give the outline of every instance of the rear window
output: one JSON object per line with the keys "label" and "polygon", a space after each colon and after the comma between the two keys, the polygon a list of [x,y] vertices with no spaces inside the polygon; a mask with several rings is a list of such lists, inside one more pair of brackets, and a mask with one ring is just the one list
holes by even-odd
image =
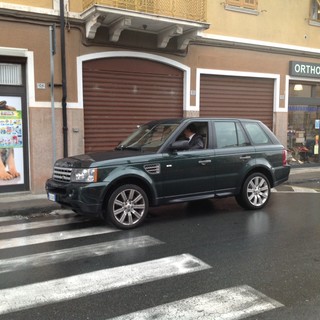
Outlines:
{"label": "rear window", "polygon": [[243,124],[246,129],[253,144],[256,145],[270,144],[272,143],[269,137],[263,129],[258,123],[243,123]]}

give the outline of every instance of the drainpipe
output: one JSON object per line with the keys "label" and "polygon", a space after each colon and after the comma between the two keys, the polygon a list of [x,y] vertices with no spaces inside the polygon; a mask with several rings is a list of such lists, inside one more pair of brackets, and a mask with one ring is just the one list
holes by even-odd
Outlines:
{"label": "drainpipe", "polygon": [[64,0],[60,0],[60,21],[61,43],[61,62],[62,84],[62,108],[63,130],[63,153],[64,157],[68,157],[68,135],[67,112],[67,94],[66,71],[66,67],[65,44],[65,31],[64,8]]}

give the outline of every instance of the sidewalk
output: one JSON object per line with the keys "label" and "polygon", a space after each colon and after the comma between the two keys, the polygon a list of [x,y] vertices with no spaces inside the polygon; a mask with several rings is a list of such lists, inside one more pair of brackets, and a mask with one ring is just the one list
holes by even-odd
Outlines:
{"label": "sidewalk", "polygon": [[[47,213],[61,208],[62,207],[58,204],[48,200],[46,194],[36,195],[24,192],[20,193],[0,194],[0,216],[21,215]],[[320,192],[320,166],[302,167],[292,166],[289,179],[286,183],[274,189],[275,191],[298,192],[313,190]]]}

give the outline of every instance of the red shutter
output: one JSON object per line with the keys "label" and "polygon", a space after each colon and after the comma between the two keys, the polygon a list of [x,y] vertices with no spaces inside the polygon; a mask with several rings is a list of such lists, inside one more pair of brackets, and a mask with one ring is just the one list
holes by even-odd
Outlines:
{"label": "red shutter", "polygon": [[183,72],[173,67],[149,60],[130,58],[110,58],[85,62],[83,66],[84,112],[85,152],[112,149],[139,125],[154,119],[177,117],[183,117]]}
{"label": "red shutter", "polygon": [[257,119],[263,121],[271,130],[273,127],[274,79],[225,76],[201,75],[200,104],[200,115],[204,117],[226,117],[230,118],[237,117],[242,118]]}

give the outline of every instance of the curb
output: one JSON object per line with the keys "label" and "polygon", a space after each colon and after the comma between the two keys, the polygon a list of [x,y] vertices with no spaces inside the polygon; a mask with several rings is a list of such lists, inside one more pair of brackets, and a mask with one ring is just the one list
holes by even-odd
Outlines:
{"label": "curb", "polygon": [[14,204],[10,203],[5,203],[5,208],[1,208],[0,211],[0,216],[21,215],[28,215],[37,213],[41,214],[48,213],[54,210],[61,209],[61,205],[54,203],[50,204],[49,201],[43,200],[32,200],[28,201],[23,201],[23,204],[19,201],[15,202]]}
{"label": "curb", "polygon": [[62,207],[58,204],[48,200],[45,194],[38,195],[34,195],[25,193],[17,193],[15,194],[10,194],[0,197],[0,216],[21,215],[28,215],[36,213],[47,213],[53,210],[59,209]]}

